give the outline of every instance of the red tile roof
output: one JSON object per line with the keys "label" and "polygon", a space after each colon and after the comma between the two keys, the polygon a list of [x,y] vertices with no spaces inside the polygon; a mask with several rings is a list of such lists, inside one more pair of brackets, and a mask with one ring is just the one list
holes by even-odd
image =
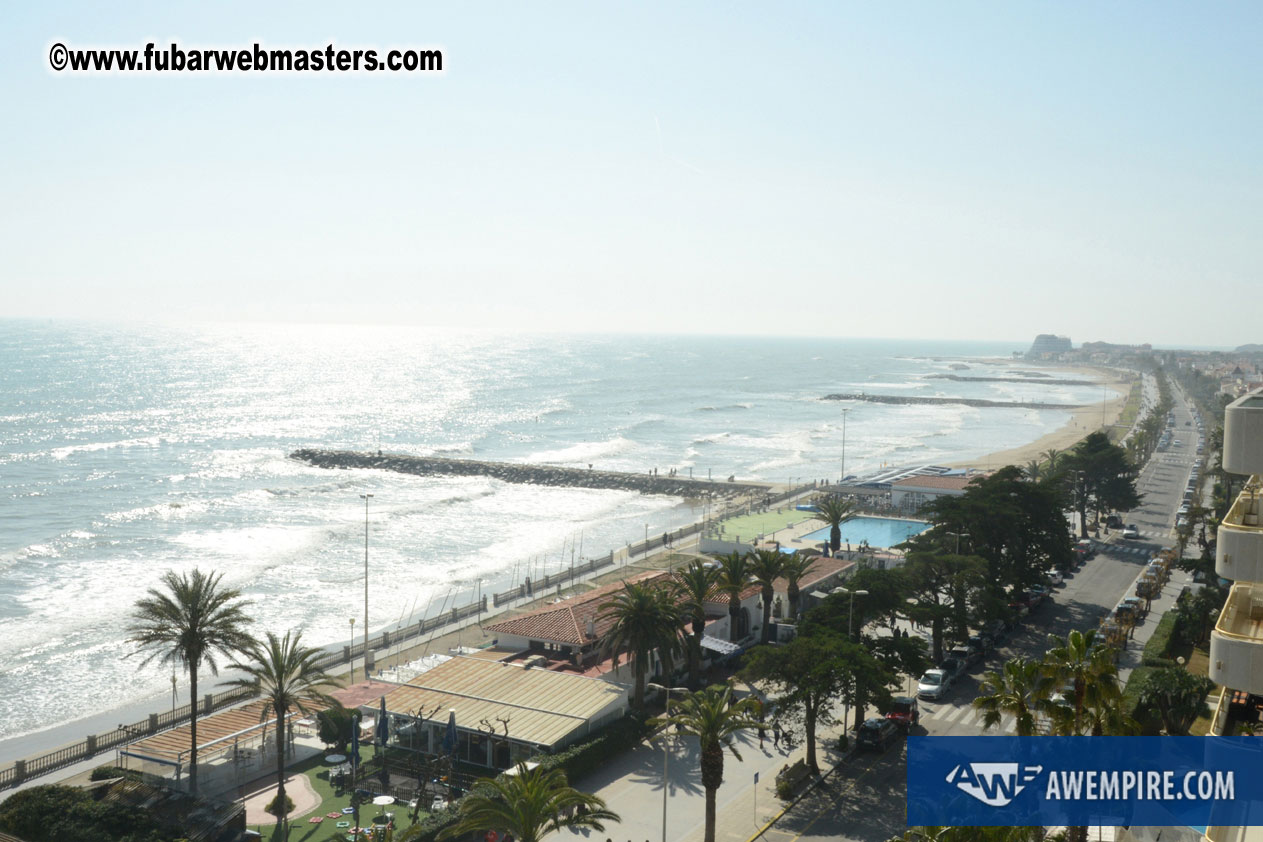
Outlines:
{"label": "red tile roof", "polygon": [[[613,624],[612,619],[600,619],[601,606],[610,601],[615,594],[623,588],[624,582],[615,582],[595,589],[590,592],[559,601],[539,609],[485,626],[491,632],[512,635],[565,645],[580,646],[598,640]],[[663,571],[649,573],[627,580],[640,583],[666,579],[669,574]],[[595,637],[587,637],[586,630],[590,619],[595,627]]]}

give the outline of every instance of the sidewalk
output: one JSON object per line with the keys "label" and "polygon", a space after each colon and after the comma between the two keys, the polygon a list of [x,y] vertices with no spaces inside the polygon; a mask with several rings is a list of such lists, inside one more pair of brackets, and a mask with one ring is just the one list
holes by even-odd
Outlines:
{"label": "sidewalk", "polygon": [[[663,779],[664,753],[661,741],[646,742],[616,759],[599,772],[570,783],[576,787],[604,798],[610,809],[622,816],[621,823],[608,825],[605,834],[568,828],[545,838],[552,840],[579,840],[599,842],[607,838],[616,842],[657,842],[663,839]],[[746,842],[785,810],[787,805],[775,793],[775,775],[784,767],[806,757],[805,742],[800,738],[792,750],[774,746],[770,729],[760,750],[757,732],[743,733],[735,742],[741,761],[726,750],[724,760],[724,781],[716,795],[716,839],[726,842]],[[701,780],[697,739],[669,737],[668,741],[667,842],[696,842],[704,837],[705,795]],[[836,748],[841,726],[834,726],[818,734],[817,757],[823,774],[845,758]]]}

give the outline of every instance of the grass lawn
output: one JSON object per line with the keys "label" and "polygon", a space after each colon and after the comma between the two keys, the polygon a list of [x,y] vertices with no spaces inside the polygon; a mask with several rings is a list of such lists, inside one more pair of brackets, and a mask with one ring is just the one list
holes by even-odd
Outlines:
{"label": "grass lawn", "polygon": [[775,531],[785,530],[790,523],[796,525],[810,518],[811,513],[796,510],[792,506],[760,513],[754,513],[725,520],[718,525],[722,538],[734,540],[739,536],[742,541],[750,541],[757,535],[762,534],[769,537]]}
{"label": "grass lawn", "polygon": [[[289,820],[288,834],[278,826],[261,825],[252,827],[274,842],[327,842],[331,840],[345,840],[347,836],[346,828],[338,829],[336,823],[342,820],[351,821],[350,817],[343,819],[327,819],[314,825],[307,820],[311,817],[336,812],[351,806],[351,791],[339,793],[330,780],[329,768],[322,755],[318,755],[289,768],[290,774],[304,774],[321,800],[319,805],[306,813],[292,815]],[[396,804],[393,809],[397,831],[411,825],[410,811],[406,804]],[[360,806],[361,821],[368,822],[382,809],[369,803]],[[375,755],[375,746],[367,745],[361,747],[361,759],[366,762]],[[426,818],[427,814],[423,809],[418,817],[418,821]]]}

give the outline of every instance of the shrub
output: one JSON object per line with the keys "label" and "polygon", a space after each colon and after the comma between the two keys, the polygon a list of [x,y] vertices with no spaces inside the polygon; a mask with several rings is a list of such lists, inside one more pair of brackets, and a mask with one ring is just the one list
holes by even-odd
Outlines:
{"label": "shrub", "polygon": [[844,753],[849,748],[849,737],[846,733],[839,735],[838,742],[838,749]]}
{"label": "shrub", "polygon": [[544,755],[532,759],[546,769],[562,768],[572,783],[599,768],[615,756],[636,746],[651,732],[647,721],[634,715],[628,715],[604,728],[594,736],[551,755]]}
{"label": "shrub", "polygon": [[1151,659],[1165,659],[1169,654],[1176,628],[1177,616],[1176,611],[1168,611],[1160,619],[1152,635],[1142,651],[1142,662],[1146,662]]}
{"label": "shrub", "polygon": [[[267,805],[265,809],[269,814],[276,815],[282,815],[278,810],[277,798],[275,796]],[[295,809],[293,801],[287,794],[285,797],[285,807],[283,815],[287,815]]]}

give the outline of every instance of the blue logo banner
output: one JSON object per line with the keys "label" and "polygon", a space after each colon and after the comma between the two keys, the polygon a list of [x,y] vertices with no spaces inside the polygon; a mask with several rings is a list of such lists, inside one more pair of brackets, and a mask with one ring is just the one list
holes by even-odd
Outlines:
{"label": "blue logo banner", "polygon": [[909,736],[907,754],[907,825],[1144,825],[1263,825],[1263,739],[1254,737],[951,737]]}

